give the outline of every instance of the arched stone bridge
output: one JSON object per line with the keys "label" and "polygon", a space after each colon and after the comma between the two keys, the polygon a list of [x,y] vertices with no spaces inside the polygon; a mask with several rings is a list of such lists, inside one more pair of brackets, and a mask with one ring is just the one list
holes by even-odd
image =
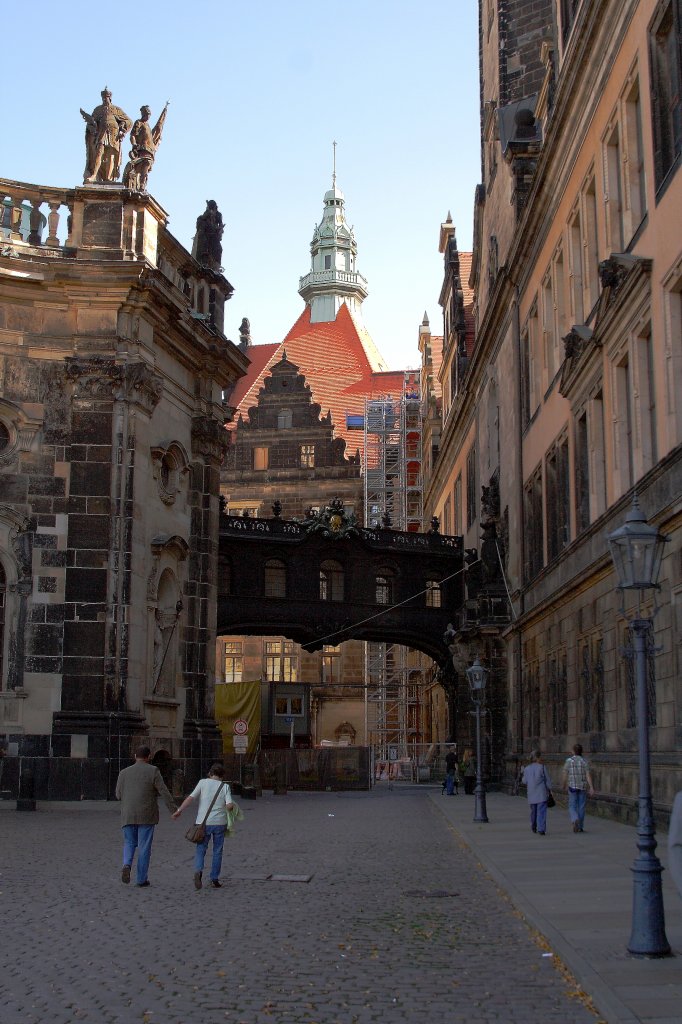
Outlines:
{"label": "arched stone bridge", "polygon": [[277,515],[264,519],[220,515],[217,635],[283,635],[310,650],[352,639],[399,644],[421,650],[444,666],[451,657],[443,637],[449,623],[454,621],[463,601],[463,538],[442,535],[434,531],[422,534],[383,528],[362,528],[337,500],[305,521],[283,519]]}

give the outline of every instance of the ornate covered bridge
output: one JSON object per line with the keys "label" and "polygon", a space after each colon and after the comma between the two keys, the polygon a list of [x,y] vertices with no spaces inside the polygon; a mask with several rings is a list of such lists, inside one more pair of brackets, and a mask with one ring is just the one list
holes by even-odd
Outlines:
{"label": "ornate covered bridge", "polygon": [[305,520],[283,520],[275,504],[273,518],[263,519],[221,515],[218,593],[218,634],[284,635],[311,651],[352,639],[399,644],[423,651],[443,666],[451,657],[442,637],[463,604],[463,538],[440,535],[435,528],[424,535],[384,528],[362,528],[337,499]]}

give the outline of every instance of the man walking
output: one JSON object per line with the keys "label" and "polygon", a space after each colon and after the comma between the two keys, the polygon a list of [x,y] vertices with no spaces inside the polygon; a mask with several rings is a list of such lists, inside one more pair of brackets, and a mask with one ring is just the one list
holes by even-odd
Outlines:
{"label": "man walking", "polygon": [[594,789],[588,763],[582,756],[583,748],[579,742],[573,746],[573,754],[566,759],[563,770],[564,785],[568,784],[568,803],[570,819],[572,823],[573,831],[582,833],[584,829],[584,821],[587,795],[594,796]]}
{"label": "man walking", "polygon": [[157,767],[149,763],[151,752],[148,746],[140,746],[136,751],[134,764],[120,772],[116,786],[115,795],[121,802],[121,822],[123,834],[123,865],[121,875],[122,882],[129,883],[135,850],[138,850],[137,869],[137,887],[146,887],[150,885],[147,877],[155,826],[159,819],[158,797],[161,796],[172,815],[177,809]]}

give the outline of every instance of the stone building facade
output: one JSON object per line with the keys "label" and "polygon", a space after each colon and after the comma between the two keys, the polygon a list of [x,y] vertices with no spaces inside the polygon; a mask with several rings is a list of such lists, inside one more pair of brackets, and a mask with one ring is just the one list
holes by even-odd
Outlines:
{"label": "stone building facade", "polygon": [[[460,623],[459,644],[467,659],[478,647],[503,685],[489,743],[500,728],[507,762],[490,763],[496,778],[510,780],[532,747],[541,746],[554,773],[575,741],[581,742],[592,760],[601,809],[635,817],[638,774],[634,673],[626,617],[622,614],[606,538],[624,519],[636,490],[647,519],[668,534],[649,670],[652,777],[656,812],[663,820],[680,785],[680,661],[682,434],[677,398],[682,382],[681,260],[679,232],[681,136],[677,107],[665,99],[680,94],[680,6],[677,0],[627,0],[617,5],[598,0],[569,3],[547,0],[480,0],[482,182],[475,196],[474,253],[470,282],[474,292],[475,342],[459,386],[444,401],[439,457],[427,488],[426,513],[442,515],[449,500],[463,520],[466,547],[482,548],[491,525],[509,598],[510,623],[493,631],[481,620],[473,633]],[[444,339],[442,376],[447,377],[448,339]]]}
{"label": "stone building facade", "polygon": [[[221,489],[227,513],[269,518],[275,509],[286,519],[304,519],[311,509],[318,511],[337,498],[348,514],[362,516],[362,485],[359,454],[345,456],[346,441],[336,436],[330,413],[323,417],[304,375],[284,354],[265,378],[255,406],[248,408],[248,420],[240,413],[231,433],[232,440],[221,474]],[[216,683],[261,681],[261,745],[266,750],[290,744],[290,718],[294,718],[294,742],[306,748],[322,741],[359,740],[363,731],[363,652],[361,643],[328,644],[321,652],[306,652],[299,644],[283,637],[232,636],[219,638]]]}
{"label": "stone building facade", "polygon": [[[223,275],[198,264],[167,230],[165,213],[152,196],[106,184],[61,190],[0,182],[13,213],[13,229],[0,257],[0,741],[5,749],[3,787],[15,790],[30,766],[37,798],[110,797],[119,767],[129,762],[132,749],[144,739],[168,776],[171,762],[191,779],[221,747],[213,715],[213,676],[220,465],[226,445],[224,392],[244,373],[249,361],[223,335],[223,308],[233,289]],[[29,203],[36,214],[47,206],[48,237],[43,239],[40,216],[30,218],[30,233],[20,231],[22,209]]]}

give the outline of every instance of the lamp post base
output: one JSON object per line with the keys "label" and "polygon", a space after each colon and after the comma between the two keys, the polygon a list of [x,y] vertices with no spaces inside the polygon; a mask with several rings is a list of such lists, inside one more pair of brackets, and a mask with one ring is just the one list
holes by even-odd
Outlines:
{"label": "lamp post base", "polygon": [[473,821],[486,823],[489,822],[486,805],[486,794],[485,789],[481,780],[479,780],[474,791],[475,801],[475,811]]}
{"label": "lamp post base", "polygon": [[633,907],[631,936],[627,948],[630,953],[636,956],[658,958],[671,955],[671,948],[665,933],[665,925],[661,878],[663,870],[658,857],[638,857],[632,866],[633,878]]}

